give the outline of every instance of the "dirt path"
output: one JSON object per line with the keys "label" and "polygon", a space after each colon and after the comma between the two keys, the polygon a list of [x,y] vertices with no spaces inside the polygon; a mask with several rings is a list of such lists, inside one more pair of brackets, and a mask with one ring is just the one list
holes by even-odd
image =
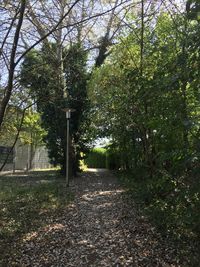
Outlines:
{"label": "dirt path", "polygon": [[124,266],[146,266],[144,267],[165,266],[179,266],[173,258],[175,253],[170,248],[170,244],[166,245],[145,218],[138,215],[131,201],[124,197],[123,191],[116,179],[111,173],[103,171],[98,173],[93,170],[75,179],[71,184],[70,188],[75,194],[75,201],[69,205],[68,208],[54,218],[50,218],[48,225],[36,232],[30,233],[23,237],[21,244],[17,251],[15,262],[12,266],[29,267],[44,266],[61,267],[98,267],[105,266],[109,267],[113,266],[117,267]]}

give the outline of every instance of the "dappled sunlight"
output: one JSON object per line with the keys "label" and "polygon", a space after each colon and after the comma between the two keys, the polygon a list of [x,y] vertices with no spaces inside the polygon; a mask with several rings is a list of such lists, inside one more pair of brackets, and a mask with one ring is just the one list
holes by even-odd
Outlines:
{"label": "dappled sunlight", "polygon": [[56,224],[48,225],[42,229],[46,232],[50,232],[56,230],[60,230],[64,228],[65,226],[62,224],[57,224],[59,223]]}
{"label": "dappled sunlight", "polygon": [[82,198],[87,201],[90,201],[94,199],[95,198],[107,196],[110,197],[114,196],[118,194],[120,194],[124,192],[124,190],[121,189],[121,190],[104,191],[100,191],[90,192],[86,194],[82,195]]}
{"label": "dappled sunlight", "polygon": [[26,243],[27,241],[31,241],[38,238],[39,239],[41,240],[44,236],[45,233],[45,235],[49,235],[53,232],[60,231],[66,227],[62,224],[56,223],[54,224],[50,224],[45,226],[41,228],[36,231],[30,232],[22,236],[21,240]]}
{"label": "dappled sunlight", "polygon": [[108,169],[94,168],[89,168],[88,167],[87,172],[96,173],[108,172]]}
{"label": "dappled sunlight", "polygon": [[[159,242],[151,227],[137,217],[134,207],[124,206],[123,197],[124,190],[119,185],[116,179],[110,174],[102,172],[103,173],[94,176],[89,172],[74,180],[73,186],[71,188],[75,195],[74,201],[67,204],[58,211],[58,200],[50,190],[48,193],[48,199],[44,206],[40,205],[41,219],[45,219],[44,223],[32,231],[23,234],[14,246],[18,248],[18,254],[13,258],[11,254],[9,261],[16,264],[14,266],[53,266],[86,267],[113,266],[117,267],[126,266],[146,266],[146,262],[150,262],[153,264],[148,266],[160,266],[156,264],[164,254],[161,250],[157,250]],[[49,208],[53,212],[49,215]],[[170,263],[168,266],[173,267]],[[178,267],[178,265],[173,266]]]}
{"label": "dappled sunlight", "polygon": [[[50,235],[54,232],[62,231],[64,224],[55,222],[53,218],[57,216],[58,212],[65,208],[73,197],[68,191],[67,195],[62,180],[55,181],[56,177],[56,173],[52,174],[52,172],[41,172],[35,176],[23,176],[19,173],[15,174],[15,176],[1,176],[0,181],[0,185],[1,189],[0,196],[0,243],[1,250],[0,254],[7,260],[8,256],[4,257],[9,249],[18,244],[20,252],[23,247],[21,254],[23,256],[23,250],[29,250],[31,248],[35,248],[35,244],[39,242],[47,242],[45,235]],[[14,236],[16,245],[10,243],[7,241],[13,240]],[[21,263],[16,263],[16,266],[21,266]],[[10,266],[9,264],[5,264],[5,266]],[[0,266],[1,264],[1,258],[0,260]]]}
{"label": "dappled sunlight", "polygon": [[36,232],[32,232],[25,234],[22,238],[22,240],[23,242],[30,241],[33,239],[34,239],[38,236],[38,232],[34,231]]}
{"label": "dappled sunlight", "polygon": [[41,180],[34,182],[37,184],[46,184],[51,183],[56,181],[56,178],[55,180],[51,180],[45,179],[47,180]]}
{"label": "dappled sunlight", "polygon": [[99,208],[105,208],[113,206],[113,203],[111,202],[107,202],[103,204],[99,204],[98,207]]}

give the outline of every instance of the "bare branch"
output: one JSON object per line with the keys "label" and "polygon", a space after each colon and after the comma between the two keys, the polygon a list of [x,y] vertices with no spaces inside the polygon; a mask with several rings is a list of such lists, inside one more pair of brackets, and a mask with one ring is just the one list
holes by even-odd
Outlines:
{"label": "bare branch", "polygon": [[13,43],[10,59],[10,66],[9,73],[8,84],[6,90],[5,95],[2,100],[0,107],[0,129],[1,131],[1,127],[6,108],[7,105],[11,96],[12,91],[13,87],[13,82],[15,66],[15,59],[20,32],[21,29],[24,16],[25,8],[26,4],[26,0],[21,0],[21,5],[20,10],[18,23],[16,29],[14,38]]}

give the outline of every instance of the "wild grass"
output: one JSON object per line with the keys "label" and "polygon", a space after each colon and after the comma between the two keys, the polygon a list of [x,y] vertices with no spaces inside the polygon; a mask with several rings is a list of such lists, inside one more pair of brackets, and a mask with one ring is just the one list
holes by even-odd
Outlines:
{"label": "wild grass", "polygon": [[32,172],[28,174],[20,173],[13,175],[0,176],[0,249],[0,254],[3,259],[7,249],[8,249],[10,243],[13,239],[17,239],[23,234],[37,229],[45,224],[49,217],[54,216],[63,210],[73,198],[72,194],[67,191],[65,187],[65,180],[55,171],[39,171],[35,172]]}

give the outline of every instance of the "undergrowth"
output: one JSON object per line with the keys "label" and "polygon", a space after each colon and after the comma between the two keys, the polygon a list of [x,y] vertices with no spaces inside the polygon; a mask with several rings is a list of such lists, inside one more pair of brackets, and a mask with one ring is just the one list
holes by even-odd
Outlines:
{"label": "undergrowth", "polygon": [[150,220],[156,227],[164,237],[173,240],[174,246],[178,247],[179,257],[184,257],[188,263],[188,267],[194,267],[199,266],[200,258],[199,254],[200,248],[200,201],[200,182],[197,176],[193,173],[188,173],[187,175],[174,178],[166,172],[157,173],[153,178],[149,178],[144,170],[138,170],[134,172],[123,172],[119,173],[122,182],[127,188],[129,193],[140,208],[141,212],[148,216]]}
{"label": "undergrowth", "polygon": [[58,172],[35,172],[25,175],[19,175],[0,177],[0,248],[0,266],[3,264],[7,253],[10,253],[10,243],[14,240],[19,239],[24,234],[38,229],[46,224],[49,217],[52,217],[59,213],[73,198],[72,194],[65,190],[65,182],[62,178],[58,176]]}

